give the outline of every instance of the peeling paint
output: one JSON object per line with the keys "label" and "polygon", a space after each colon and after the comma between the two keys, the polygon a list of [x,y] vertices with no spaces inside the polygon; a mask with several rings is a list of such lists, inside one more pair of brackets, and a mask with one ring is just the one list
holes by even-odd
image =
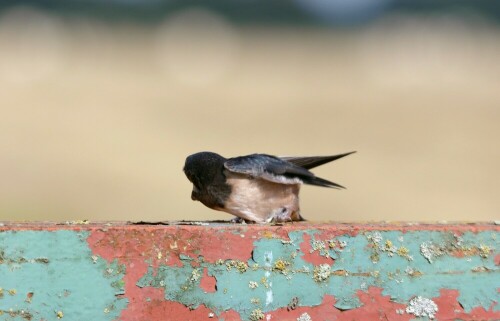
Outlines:
{"label": "peeling paint", "polygon": [[[4,311],[4,315],[15,315],[28,320],[55,320],[53,318],[73,320],[80,318],[91,320],[113,320],[117,318],[120,312],[127,304],[127,299],[115,296],[122,291],[116,282],[122,280],[125,271],[116,262],[109,264],[103,260],[94,264],[89,258],[92,254],[85,240],[89,232],[79,232],[60,230],[51,232],[41,231],[6,231],[0,232],[0,244],[3,260],[0,264],[0,285],[9,295],[0,296],[0,310]],[[111,305],[117,308],[105,316],[102,310]],[[106,272],[110,268],[114,270],[111,274]]]}
{"label": "peeling paint", "polygon": [[[492,277],[480,280],[482,288],[472,287],[464,281],[472,277],[472,270],[463,268],[473,263],[450,255],[439,256],[431,267],[425,257],[411,261],[401,256],[382,256],[377,265],[384,267],[382,272],[373,271],[371,260],[363,249],[370,248],[369,239],[362,237],[351,237],[345,252],[336,253],[337,257],[332,266],[339,268],[333,271],[328,264],[309,264],[298,256],[294,258],[289,254],[296,250],[292,244],[301,244],[300,239],[307,239],[308,233],[292,232],[288,235],[293,242],[284,244],[280,240],[266,238],[255,241],[252,259],[246,265],[258,264],[262,268],[250,269],[237,273],[230,270],[224,271],[209,263],[207,267],[216,277],[218,285],[228,289],[226,295],[230,295],[236,306],[243,306],[249,303],[256,302],[255,298],[260,298],[259,302],[265,302],[261,309],[266,312],[288,305],[291,299],[297,296],[304,305],[312,306],[320,304],[325,294],[333,294],[337,298],[336,307],[343,310],[356,309],[362,305],[355,296],[357,289],[380,285],[384,285],[383,291],[403,303],[407,302],[412,297],[418,295],[432,296],[438,294],[440,289],[459,286],[462,290],[461,304],[468,308],[476,305],[473,301],[482,296],[487,309],[493,302],[490,298],[497,297],[498,293]],[[224,306],[216,302],[225,302],[216,292],[211,296],[204,297],[192,292],[183,296],[170,286],[171,292],[177,294],[175,298],[168,294],[170,289],[166,288],[166,299],[174,299],[188,306],[196,306],[197,302],[204,302],[218,313],[225,310]],[[421,238],[429,233],[410,232],[405,235],[404,241],[409,249],[418,252]],[[402,239],[398,232],[380,232],[378,236],[380,245],[386,248],[393,248],[393,243],[381,240]],[[176,280],[182,279],[178,274],[183,268],[160,267],[155,277],[164,277],[165,272],[172,269],[176,270]],[[259,274],[264,288],[248,288],[249,283],[259,279]],[[236,308],[240,315],[249,317],[250,310]],[[243,280],[248,290],[234,289],[234,284],[241,284]],[[308,293],[290,293],[294,289],[308,288]],[[450,274],[445,271],[451,267],[458,270]],[[172,285],[173,279],[168,277],[164,283]],[[185,265],[186,273],[187,277],[190,270],[189,265]],[[291,257],[290,261],[284,261],[281,257]],[[470,280],[477,286],[478,280],[474,278]],[[154,276],[152,269],[147,278]],[[442,283],[434,282],[438,276]],[[464,235],[464,239],[469,239],[473,236]],[[485,260],[478,255],[475,260]],[[285,269],[289,270],[286,275],[282,273]],[[436,273],[436,265],[441,272]],[[361,253],[359,257],[352,253]],[[152,282],[151,287],[158,283]],[[416,278],[421,281],[415,283]],[[272,285],[278,284],[279,288]],[[459,276],[461,281],[457,282]]]}
{"label": "peeling paint", "polygon": [[[90,225],[65,226],[46,231],[0,231],[0,319],[12,317],[54,320],[60,310],[63,320],[73,320],[76,312],[84,308],[89,309],[86,319],[131,321],[163,319],[167,314],[172,321],[197,320],[288,320],[381,320],[400,321],[423,317],[441,320],[500,320],[499,304],[499,227],[493,225],[482,227],[463,225],[437,226],[360,226],[294,224],[279,226],[234,225],[162,226],[97,226]],[[34,282],[28,287],[24,277],[30,277]],[[15,282],[3,275],[17,278]],[[41,306],[41,302],[48,302],[48,306]],[[39,281],[46,278],[55,282]]]}

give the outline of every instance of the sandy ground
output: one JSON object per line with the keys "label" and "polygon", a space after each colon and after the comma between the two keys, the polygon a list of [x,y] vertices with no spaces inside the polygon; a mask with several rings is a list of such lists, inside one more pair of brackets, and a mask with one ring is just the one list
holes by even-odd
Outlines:
{"label": "sandy ground", "polygon": [[[182,171],[185,156],[206,149],[229,157],[257,152],[281,155],[323,155],[358,150],[357,154],[317,169],[313,172],[348,187],[341,191],[305,186],[301,191],[303,216],[312,220],[461,220],[474,221],[500,219],[500,29],[480,21],[465,23],[453,18],[427,18],[389,17],[363,29],[338,31],[323,29],[235,27],[217,15],[200,11],[185,12],[154,28],[126,25],[109,26],[91,21],[65,21],[34,11],[17,11],[0,18],[0,220],[147,220],[231,218],[226,214],[210,210],[190,199],[191,186]],[[16,15],[28,15],[30,23],[19,25]]]}

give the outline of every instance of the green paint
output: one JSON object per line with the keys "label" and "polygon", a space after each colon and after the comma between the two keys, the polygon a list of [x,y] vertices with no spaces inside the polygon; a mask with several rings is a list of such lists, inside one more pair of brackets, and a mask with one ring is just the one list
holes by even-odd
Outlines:
{"label": "green paint", "polygon": [[[260,239],[255,241],[252,259],[245,263],[250,267],[244,271],[228,267],[227,262],[212,264],[200,261],[201,267],[193,268],[189,259],[183,258],[183,267],[160,266],[156,271],[151,267],[137,285],[141,287],[149,286],[165,288],[165,299],[181,302],[192,309],[203,303],[216,312],[233,309],[240,313],[244,319],[250,319],[252,311],[259,309],[265,312],[285,307],[297,296],[299,306],[314,306],[320,304],[325,294],[334,295],[337,300],[336,307],[344,309],[351,309],[361,306],[355,292],[374,286],[383,288],[383,295],[390,295],[393,301],[406,304],[413,296],[434,297],[439,296],[439,289],[456,289],[460,292],[459,301],[467,311],[474,307],[481,306],[488,309],[494,301],[500,301],[498,286],[499,270],[494,263],[495,250],[500,248],[498,233],[484,232],[476,234],[468,232],[458,238],[449,232],[421,231],[403,233],[395,231],[360,234],[354,237],[344,235],[320,244],[314,237],[320,230],[290,232],[290,242],[279,239]],[[299,247],[305,233],[311,234],[311,247],[321,255],[336,259],[327,277],[315,277],[315,272],[326,270],[303,261]],[[210,275],[216,277],[218,290],[213,293],[204,293],[199,286],[199,275],[206,266]],[[431,262],[420,252],[422,243],[433,244],[435,252]],[[452,256],[452,251],[461,251],[468,255],[462,258]],[[473,272],[476,267],[484,267],[491,272]],[[488,255],[488,248],[493,250],[493,255]],[[498,311],[498,304],[494,309]]]}
{"label": "green paint", "polygon": [[[124,293],[123,285],[124,267],[114,262],[110,265],[104,260],[92,255],[86,243],[88,232],[81,232],[61,230],[57,231],[8,231],[0,232],[0,285],[4,294],[0,298],[0,310],[5,312],[0,315],[0,320],[28,319],[37,320],[57,320],[57,313],[61,312],[63,316],[62,320],[115,320],[126,306],[128,300],[120,299],[115,296]],[[14,294],[9,294],[9,290],[15,290]]]}

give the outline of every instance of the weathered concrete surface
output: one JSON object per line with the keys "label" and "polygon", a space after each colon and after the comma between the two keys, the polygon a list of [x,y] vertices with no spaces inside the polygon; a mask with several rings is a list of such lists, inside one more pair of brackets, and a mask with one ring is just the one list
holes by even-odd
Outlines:
{"label": "weathered concrete surface", "polygon": [[344,320],[500,320],[500,226],[493,224],[451,224],[447,225],[397,224],[320,224],[302,223],[277,226],[241,225],[215,223],[208,225],[129,225],[122,223],[94,224],[19,224],[7,223],[0,226],[0,320],[260,320]]}

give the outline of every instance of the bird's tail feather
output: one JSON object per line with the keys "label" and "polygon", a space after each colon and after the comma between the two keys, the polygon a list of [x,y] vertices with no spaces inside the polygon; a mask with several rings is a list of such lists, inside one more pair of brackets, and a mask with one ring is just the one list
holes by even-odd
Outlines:
{"label": "bird's tail feather", "polygon": [[[295,157],[280,157],[281,159],[289,162],[306,169],[311,169],[344,157],[356,152],[354,151],[346,153],[329,156],[317,156]],[[335,183],[332,184],[336,185]]]}
{"label": "bird's tail feather", "polygon": [[305,177],[301,178],[304,184],[314,185],[317,186],[334,188],[341,189],[345,189],[345,187],[341,185],[327,180],[316,176],[312,177]]}

